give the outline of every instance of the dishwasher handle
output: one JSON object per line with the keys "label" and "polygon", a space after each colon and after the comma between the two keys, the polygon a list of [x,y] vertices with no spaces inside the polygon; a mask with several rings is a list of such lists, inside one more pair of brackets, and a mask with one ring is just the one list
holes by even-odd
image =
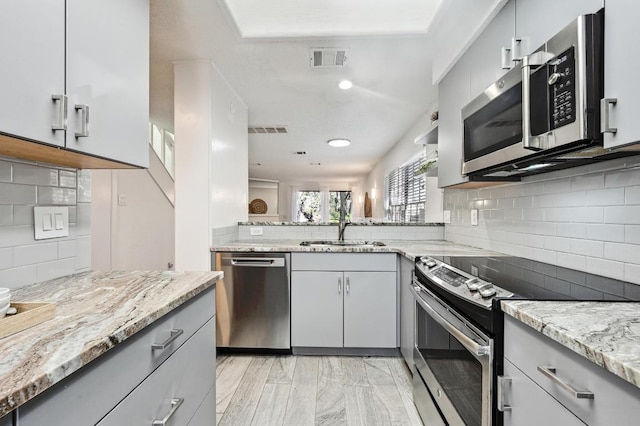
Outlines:
{"label": "dishwasher handle", "polygon": [[243,267],[285,267],[285,258],[270,258],[258,257],[254,258],[246,257],[240,258],[222,258],[222,265],[226,266]]}

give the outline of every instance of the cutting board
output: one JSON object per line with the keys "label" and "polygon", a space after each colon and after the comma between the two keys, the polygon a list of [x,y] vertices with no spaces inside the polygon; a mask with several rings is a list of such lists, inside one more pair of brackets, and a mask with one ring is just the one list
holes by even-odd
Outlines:
{"label": "cutting board", "polygon": [[368,192],[365,192],[364,203],[364,217],[368,218],[372,217],[372,209],[371,200],[369,197]]}

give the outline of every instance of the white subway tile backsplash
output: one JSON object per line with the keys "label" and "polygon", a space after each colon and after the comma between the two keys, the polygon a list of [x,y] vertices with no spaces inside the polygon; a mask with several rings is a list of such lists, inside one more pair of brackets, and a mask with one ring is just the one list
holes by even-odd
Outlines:
{"label": "white subway tile backsplash", "polygon": [[44,243],[29,245],[25,245],[13,248],[13,267],[17,267],[22,266],[55,260],[58,258],[58,245],[57,241],[52,243]]}
{"label": "white subway tile backsplash", "polygon": [[544,248],[548,250],[553,250],[559,252],[571,252],[571,240],[570,238],[550,236],[544,236]]}
{"label": "white subway tile backsplash", "polygon": [[557,227],[557,236],[561,237],[582,238],[586,238],[586,225],[577,223],[563,223],[562,225]]}
{"label": "white subway tile backsplash", "polygon": [[545,194],[564,193],[568,193],[571,189],[571,178],[565,178],[563,179],[559,179],[555,180],[547,181],[543,183],[544,191]]}
{"label": "white subway tile backsplash", "polygon": [[613,206],[611,207],[605,207],[604,214],[604,222],[614,224],[640,224],[640,206]]}
{"label": "white subway tile backsplash", "polygon": [[36,187],[28,185],[21,185],[9,183],[0,183],[0,204],[34,204],[36,201]]}
{"label": "white subway tile backsplash", "polygon": [[65,170],[59,170],[59,186],[63,187],[72,188],[77,188],[77,183],[76,172],[73,172]]}
{"label": "white subway tile backsplash", "polygon": [[640,264],[640,251],[637,246],[638,245],[619,243],[609,242],[605,242],[604,251],[604,258],[612,260],[620,261],[630,263]]}
{"label": "white subway tile backsplash", "polygon": [[552,194],[537,195],[533,196],[533,207],[566,207],[585,206],[585,193],[581,191],[574,193]]}
{"label": "white subway tile backsplash", "polygon": [[39,187],[37,192],[38,196],[38,205],[75,205],[77,201],[76,198],[76,190],[72,189],[55,187]]}
{"label": "white subway tile backsplash", "polygon": [[623,205],[625,200],[625,188],[608,188],[610,189],[592,190],[588,190],[586,193],[586,205],[593,206]]}
{"label": "white subway tile backsplash", "polygon": [[13,206],[11,205],[0,205],[0,226],[12,225],[13,223]]}
{"label": "white subway tile backsplash", "polygon": [[33,205],[23,205],[13,204],[13,225],[33,225],[34,223]]}
{"label": "white subway tile backsplash", "polygon": [[75,257],[77,253],[77,247],[78,245],[76,240],[71,240],[69,241],[62,241],[58,243],[58,258],[61,259],[72,257]]}
{"label": "white subway tile backsplash", "polygon": [[12,288],[16,288],[37,282],[37,265],[28,265],[30,266],[0,270],[0,281],[4,287]]}
{"label": "white subway tile backsplash", "polygon": [[629,205],[640,204],[640,186],[633,186],[631,187],[626,187],[625,190],[625,204]]}
{"label": "white subway tile backsplash", "polygon": [[602,275],[620,280],[624,279],[624,264],[625,263],[601,258],[588,257],[586,262],[586,266],[585,271],[586,272],[598,275]]}
{"label": "white subway tile backsplash", "polygon": [[595,189],[599,189],[604,188],[604,174],[586,174],[588,175],[577,176],[571,177],[571,190],[573,191]]}
{"label": "white subway tile backsplash", "polygon": [[[626,263],[624,273],[624,280],[634,283],[640,283],[640,265],[636,264]],[[625,287],[625,296],[628,297],[633,295],[635,299],[640,298],[640,285],[630,285],[626,284]]]}
{"label": "white subway tile backsplash", "polygon": [[636,225],[624,225],[624,232],[625,236],[624,241],[627,243],[640,245],[640,226]]}
{"label": "white subway tile backsplash", "polygon": [[624,225],[598,224],[586,224],[586,238],[593,240],[604,241],[621,242],[625,242],[625,229]]}
{"label": "white subway tile backsplash", "polygon": [[45,263],[41,263],[37,265],[36,280],[39,282],[45,281],[61,277],[73,274],[76,270],[76,258],[69,258]]}
{"label": "white subway tile backsplash", "polygon": [[0,182],[11,182],[12,176],[12,164],[9,162],[4,161],[0,160]]}
{"label": "white subway tile backsplash", "polygon": [[636,169],[624,169],[622,170],[613,171],[605,174],[605,187],[609,188],[612,187],[624,187],[637,185],[640,180],[640,170]]}
{"label": "white subway tile backsplash", "polygon": [[594,241],[582,239],[571,239],[571,253],[581,255],[596,257],[602,258],[604,254],[604,242],[600,241]]}
{"label": "white subway tile backsplash", "polygon": [[13,163],[13,183],[22,184],[52,186],[58,186],[58,170],[39,166],[17,163]]}
{"label": "white subway tile backsplash", "polygon": [[91,245],[92,241],[91,236],[79,236],[76,241],[77,245],[77,254],[75,258],[75,270],[82,270],[91,267]]}
{"label": "white subway tile backsplash", "polygon": [[12,248],[8,247],[6,248],[0,248],[0,270],[4,269],[9,268],[12,266]]}
{"label": "white subway tile backsplash", "polygon": [[573,254],[557,252],[557,262],[558,266],[562,266],[567,268],[576,269],[582,271],[584,271],[586,267],[586,257],[582,255]]}

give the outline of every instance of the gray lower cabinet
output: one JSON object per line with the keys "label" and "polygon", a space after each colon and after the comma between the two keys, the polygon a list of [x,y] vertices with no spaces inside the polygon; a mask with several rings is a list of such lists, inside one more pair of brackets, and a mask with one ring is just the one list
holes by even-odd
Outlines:
{"label": "gray lower cabinet", "polygon": [[[181,421],[171,425],[186,424],[212,387],[215,380],[215,288],[210,288],[151,324],[127,340],[72,374],[19,408],[18,413],[20,426],[39,426],[51,423],[56,418],[57,424],[74,425],[94,425],[104,418],[129,395],[137,394],[136,390],[148,383],[156,383],[152,388],[160,393],[160,404],[167,404],[172,397],[179,398],[189,394],[189,403],[185,397],[184,407],[179,407]],[[165,342],[175,334],[175,330],[183,330],[164,350],[152,349],[152,344]],[[161,405],[156,412],[144,411],[145,416],[166,415],[168,405]],[[121,422],[118,424],[150,424],[156,417],[143,422]],[[197,389],[198,396],[188,393],[182,393],[185,388]]]}
{"label": "gray lower cabinet", "polygon": [[401,256],[400,267],[400,347],[401,353],[411,372],[413,373],[415,368],[413,358],[413,354],[415,334],[414,330],[415,316],[415,301],[412,293],[410,289],[412,282],[414,270],[414,263],[406,258]]}
{"label": "gray lower cabinet", "polygon": [[397,348],[397,289],[396,254],[362,254],[292,253],[291,292],[291,341],[293,347],[356,348]]}
{"label": "gray lower cabinet", "polygon": [[13,413],[10,413],[0,419],[0,426],[13,426]]}
{"label": "gray lower cabinet", "polygon": [[[576,418],[581,422],[558,421],[560,414],[546,424],[581,424],[609,426],[637,425],[640,412],[640,389],[627,382],[533,329],[505,314],[504,334],[505,342],[504,354],[505,362],[505,378],[511,378],[511,384],[504,383],[498,391],[502,391],[508,405],[512,405],[511,412],[505,413],[505,424],[523,425],[530,424],[544,424],[543,416],[560,406],[564,411],[561,418],[570,419]],[[593,398],[578,398],[571,394],[561,382],[579,391],[589,392],[593,393]],[[536,394],[544,396],[544,403],[538,402],[528,397],[532,391],[523,394],[525,388],[535,390]],[[525,413],[535,413],[535,423],[528,423],[524,420],[517,420],[526,418]],[[544,374],[541,370],[547,368],[551,373]],[[514,422],[506,423],[510,417]],[[510,363],[515,369],[510,370]],[[523,376],[530,380],[523,380]]]}
{"label": "gray lower cabinet", "polygon": [[215,318],[212,318],[152,374],[148,377],[106,416],[98,425],[103,426],[120,426],[128,424],[153,424],[164,419],[171,419],[170,425],[187,425],[209,391],[215,383],[215,335],[216,328]]}

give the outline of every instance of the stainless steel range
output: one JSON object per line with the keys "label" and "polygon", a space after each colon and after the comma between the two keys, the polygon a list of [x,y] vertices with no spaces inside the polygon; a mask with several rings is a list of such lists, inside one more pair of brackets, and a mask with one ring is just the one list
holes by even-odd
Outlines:
{"label": "stainless steel range", "polygon": [[637,286],[612,279],[516,257],[424,257],[416,259],[413,292],[416,306],[414,359],[417,372],[414,376],[414,401],[426,425],[502,425],[502,415],[497,406],[497,376],[503,373],[503,320],[499,300],[508,298],[547,300],[634,300],[635,294],[625,292],[626,286]]}

